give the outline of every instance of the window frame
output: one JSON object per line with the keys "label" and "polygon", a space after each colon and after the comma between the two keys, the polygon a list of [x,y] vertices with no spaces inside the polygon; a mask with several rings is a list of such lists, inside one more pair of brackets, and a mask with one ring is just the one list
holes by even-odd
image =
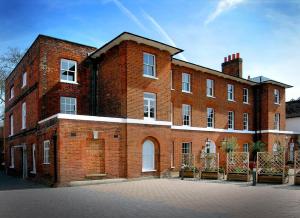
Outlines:
{"label": "window frame", "polygon": [[275,113],[274,116],[274,130],[278,130],[279,132],[280,128],[280,113]]}
{"label": "window frame", "polygon": [[[243,103],[245,104],[249,104],[249,89],[247,88],[243,88]],[[245,93],[246,90],[246,95]]]}
{"label": "window frame", "polygon": [[[77,79],[77,72],[78,74],[77,67],[77,61],[72,60],[68,59],[66,59],[62,58],[60,61],[60,82],[74,84],[78,84]],[[62,65],[63,61],[67,61],[68,63],[68,68],[69,68],[69,62],[74,62],[75,64],[74,79],[74,81],[66,80],[62,79],[62,70],[65,70],[65,69],[62,69]],[[67,72],[71,71],[69,72],[74,72],[69,70],[69,69],[67,69],[66,70]]]}
{"label": "window frame", "polygon": [[10,96],[9,94],[9,100],[13,99],[14,97],[14,86],[13,84],[10,88],[10,93],[9,91]]}
{"label": "window frame", "polygon": [[[156,171],[155,160],[155,146],[154,142],[150,140],[146,140],[142,145],[142,172],[152,172]],[[145,162],[144,162],[146,158],[147,157],[151,157],[151,162],[152,168],[145,168]],[[150,154],[146,154],[145,150],[146,151],[145,147],[144,147],[146,143],[149,143],[150,144],[152,149],[150,150],[154,153]]]}
{"label": "window frame", "polygon": [[[192,108],[191,110],[191,105],[186,104],[182,104],[182,125],[185,126],[191,126],[191,112]],[[185,118],[186,115],[189,119],[187,121]],[[190,113],[186,114],[185,113],[186,111]],[[184,124],[187,122],[188,122],[188,124]],[[187,109],[189,110],[184,110]]]}
{"label": "window frame", "polygon": [[280,104],[280,91],[278,89],[274,89],[274,104]]}
{"label": "window frame", "polygon": [[26,129],[26,120],[27,116],[26,112],[27,114],[26,108],[27,110],[26,102],[23,102],[22,105],[22,115],[21,113],[22,117],[22,130],[25,129]]}
{"label": "window frame", "polygon": [[[182,154],[191,154],[192,148],[192,142],[182,142],[182,145],[181,150]],[[187,145],[188,145],[188,147],[184,147]],[[188,151],[189,152],[184,152],[184,151]]]}
{"label": "window frame", "polygon": [[[228,129],[230,130],[234,130],[235,125],[234,124],[235,120],[234,122],[235,118],[234,120],[234,111],[228,111]],[[231,121],[230,119],[231,116]],[[230,126],[231,123],[231,128]]]}
{"label": "window frame", "polygon": [[[183,72],[182,75],[182,92],[185,93],[191,93],[191,74],[189,73]],[[185,84],[189,85],[188,86],[188,90],[183,89],[185,88],[185,87],[184,83]],[[184,78],[185,80],[185,75],[187,75],[188,80],[189,81],[185,82]]]}
{"label": "window frame", "polygon": [[[60,96],[60,113],[65,114],[69,114],[77,115],[77,99],[78,98],[74,97]],[[72,113],[65,113],[67,112],[66,107],[67,105],[66,100],[68,99],[75,99],[75,112],[74,114]],[[62,99],[64,98],[66,99],[65,102],[65,112],[62,111]],[[71,105],[70,103],[69,105]]]}
{"label": "window frame", "polygon": [[10,164],[9,168],[15,168],[15,155],[14,157],[15,152],[15,148],[16,147],[12,146],[10,148]]}
{"label": "window frame", "polygon": [[248,131],[249,129],[249,114],[247,113],[243,113],[243,130]]}
{"label": "window frame", "polygon": [[[235,98],[234,93],[235,89],[233,84],[227,84],[227,100],[230,101],[234,101],[234,96]],[[231,87],[232,87],[232,90],[228,89]],[[232,98],[230,98],[230,95],[232,95]]]}
{"label": "window frame", "polygon": [[[43,164],[50,164],[50,140],[45,140],[43,143]],[[48,147],[45,146],[48,145]]]}
{"label": "window frame", "polygon": [[[244,143],[243,146],[243,152],[249,152],[249,144],[248,143]],[[246,150],[245,148],[246,146]]]}
{"label": "window frame", "polygon": [[27,72],[26,71],[22,73],[22,87],[20,88],[24,88],[27,84]]}
{"label": "window frame", "polygon": [[[157,97],[155,93],[145,92],[144,93],[144,120],[156,120],[157,106]],[[154,117],[151,117],[151,101],[155,102],[154,103]],[[146,118],[145,116],[145,102],[146,100],[148,104],[147,105],[148,109],[147,114],[148,112],[148,116]],[[146,94],[153,96],[154,98],[145,97],[145,93]]]}
{"label": "window frame", "polygon": [[[206,79],[206,96],[209,97],[214,97],[214,80],[210,79]],[[211,85],[211,87],[208,86]],[[211,94],[210,92],[211,90]]]}
{"label": "window frame", "polygon": [[32,144],[32,171],[29,173],[36,174],[36,144]]}
{"label": "window frame", "polygon": [[[214,124],[215,115],[214,110],[213,108],[207,108],[207,128],[214,128],[215,125]],[[209,116],[212,115],[212,117]],[[211,122],[210,120],[211,118]],[[212,125],[209,125],[210,124]]]}
{"label": "window frame", "polygon": [[9,117],[10,123],[10,135],[8,136],[13,136],[14,134],[14,117],[12,113]]}
{"label": "window frame", "polygon": [[[156,56],[153,54],[145,52],[143,52],[143,75],[144,77],[153,78],[157,79],[156,74]],[[148,64],[150,63],[145,63],[145,55],[150,56],[154,57],[153,58],[153,65]],[[145,74],[145,66],[150,67],[151,67],[153,71],[153,75],[151,75]]]}

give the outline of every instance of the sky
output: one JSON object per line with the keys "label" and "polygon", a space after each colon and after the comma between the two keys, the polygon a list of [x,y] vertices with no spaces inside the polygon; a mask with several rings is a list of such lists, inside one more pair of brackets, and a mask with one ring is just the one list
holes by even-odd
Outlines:
{"label": "sky", "polygon": [[221,65],[225,56],[238,52],[243,59],[243,74],[244,78],[262,75],[295,87],[287,90],[286,100],[300,98],[300,78],[298,65],[300,61],[300,0],[166,0],[30,0],[0,0],[0,53],[5,51],[8,47],[28,48],[34,40],[38,34],[44,34],[97,47],[99,47],[124,31],[130,32],[150,38],[175,46],[184,50],[177,58],[221,71]]}

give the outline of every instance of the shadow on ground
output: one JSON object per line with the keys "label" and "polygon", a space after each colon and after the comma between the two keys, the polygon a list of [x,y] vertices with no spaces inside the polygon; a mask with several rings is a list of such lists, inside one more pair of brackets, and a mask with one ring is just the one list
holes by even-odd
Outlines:
{"label": "shadow on ground", "polygon": [[40,184],[34,183],[30,181],[23,180],[23,179],[6,175],[4,171],[0,171],[0,191],[14,190],[27,189],[45,188],[47,187]]}

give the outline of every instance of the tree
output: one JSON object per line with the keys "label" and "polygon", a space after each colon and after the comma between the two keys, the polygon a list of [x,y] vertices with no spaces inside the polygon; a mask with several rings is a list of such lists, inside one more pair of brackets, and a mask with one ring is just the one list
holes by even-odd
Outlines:
{"label": "tree", "polygon": [[263,143],[263,142],[259,140],[260,141],[253,142],[252,145],[253,150],[252,151],[253,157],[255,161],[256,159],[257,153],[263,151],[263,150],[265,147],[265,143]]}
{"label": "tree", "polygon": [[22,51],[21,49],[17,48],[9,48],[1,54],[0,55],[0,109],[1,107],[0,116],[2,120],[3,118],[3,113],[5,101],[5,81],[7,77],[12,71],[19,62],[23,56],[25,54],[26,50]]}

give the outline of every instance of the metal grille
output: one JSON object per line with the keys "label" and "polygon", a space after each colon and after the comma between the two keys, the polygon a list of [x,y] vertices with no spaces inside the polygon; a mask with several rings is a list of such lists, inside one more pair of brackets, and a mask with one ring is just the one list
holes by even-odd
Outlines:
{"label": "metal grille", "polygon": [[203,152],[201,155],[200,160],[200,169],[201,171],[210,172],[219,172],[219,153],[207,153]]}
{"label": "metal grille", "polygon": [[227,153],[227,173],[249,173],[249,153],[247,152],[229,152],[231,153]]}
{"label": "metal grille", "polygon": [[295,151],[294,158],[294,170],[295,178],[297,174],[300,174],[300,151],[298,150],[299,151]]}
{"label": "metal grille", "polygon": [[257,174],[260,175],[284,175],[285,171],[285,152],[281,151],[282,152],[275,152],[271,153],[265,152],[258,152],[257,155]]}

